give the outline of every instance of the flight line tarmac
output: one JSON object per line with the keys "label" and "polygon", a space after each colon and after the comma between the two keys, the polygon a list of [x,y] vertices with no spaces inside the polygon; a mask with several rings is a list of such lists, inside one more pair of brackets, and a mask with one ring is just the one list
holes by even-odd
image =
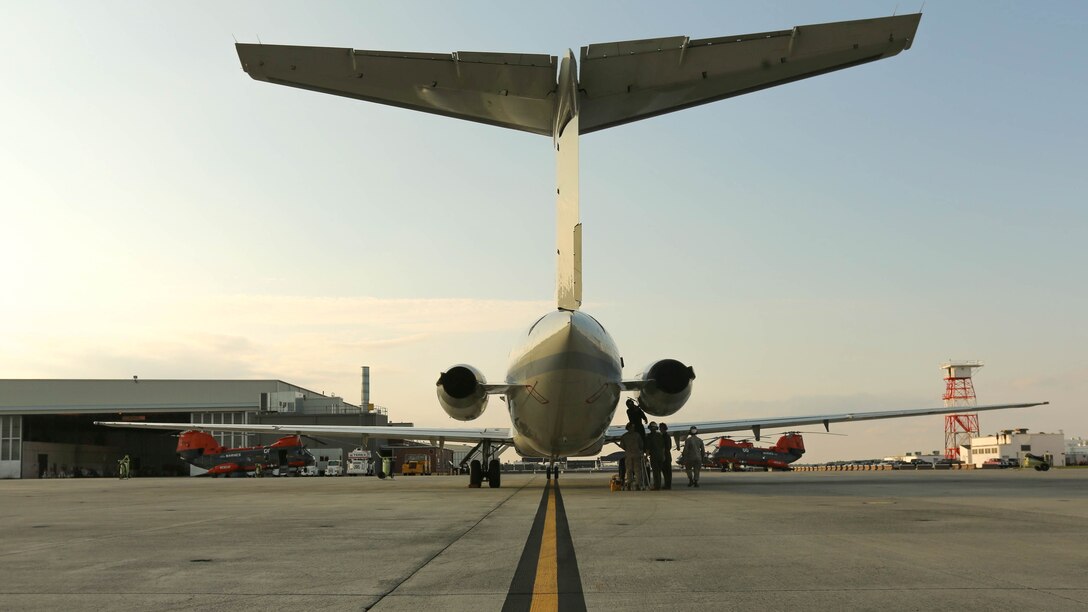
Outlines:
{"label": "flight line tarmac", "polygon": [[676,474],[674,491],[609,493],[606,474],[563,474],[558,488],[548,487],[543,475],[503,475],[504,488],[468,490],[465,477],[201,479],[88,479],[0,481],[0,515],[6,528],[0,543],[0,609],[219,610],[272,609],[329,610],[437,610],[620,609],[937,609],[1088,609],[1088,470],[982,470],[960,472],[704,473],[701,489],[687,489],[683,475]]}

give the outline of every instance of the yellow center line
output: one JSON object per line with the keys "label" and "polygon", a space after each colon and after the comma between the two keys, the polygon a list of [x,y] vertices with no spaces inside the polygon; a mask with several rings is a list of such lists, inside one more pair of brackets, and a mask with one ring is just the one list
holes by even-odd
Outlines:
{"label": "yellow center line", "polygon": [[558,611],[558,589],[557,580],[558,570],[557,559],[556,512],[555,491],[554,486],[549,486],[549,493],[545,521],[540,546],[531,604],[530,612]]}

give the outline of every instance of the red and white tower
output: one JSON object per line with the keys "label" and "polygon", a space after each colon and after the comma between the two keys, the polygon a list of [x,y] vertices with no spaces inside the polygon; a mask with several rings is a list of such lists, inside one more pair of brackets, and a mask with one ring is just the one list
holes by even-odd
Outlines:
{"label": "red and white tower", "polygon": [[960,459],[960,446],[970,443],[970,438],[980,436],[978,413],[969,413],[969,409],[977,405],[972,379],[973,370],[983,366],[982,362],[974,361],[951,361],[940,365],[945,374],[944,379],[946,384],[943,398],[945,407],[963,407],[965,412],[945,415],[945,457],[951,459]]}

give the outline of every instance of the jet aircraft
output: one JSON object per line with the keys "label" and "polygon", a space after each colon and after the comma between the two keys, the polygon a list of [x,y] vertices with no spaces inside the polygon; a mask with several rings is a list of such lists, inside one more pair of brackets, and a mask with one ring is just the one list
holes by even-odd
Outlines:
{"label": "jet aircraft", "polygon": [[[610,425],[622,393],[634,393],[647,414],[666,418],[681,409],[692,393],[695,370],[679,360],[666,358],[651,363],[635,378],[623,378],[624,363],[614,340],[599,321],[580,309],[582,302],[582,226],[579,220],[578,169],[580,135],[888,58],[910,48],[921,14],[799,26],[787,30],[695,40],[682,36],[582,46],[578,60],[570,49],[561,57],[534,54],[462,52],[441,54],[238,43],[236,47],[243,69],[256,80],[462,119],[551,137],[557,160],[557,243],[556,308],[535,320],[512,352],[504,381],[490,384],[478,369],[457,363],[439,375],[436,386],[439,403],[450,417],[465,422],[481,416],[492,394],[504,396],[512,428],[415,428],[348,426],[208,425],[209,430],[266,432],[355,434],[370,437],[478,443],[482,459],[470,462],[470,486],[500,486],[499,453],[512,446],[522,456],[541,457],[553,463],[558,457],[597,456],[605,443],[618,439],[625,428]],[[956,412],[948,407],[923,409],[682,423],[671,422],[674,431],[685,432],[693,424],[705,433],[751,430],[757,439],[761,428],[892,418]],[[190,429],[192,424],[102,423],[109,426]],[[978,406],[978,411],[1031,406],[1039,403]]]}

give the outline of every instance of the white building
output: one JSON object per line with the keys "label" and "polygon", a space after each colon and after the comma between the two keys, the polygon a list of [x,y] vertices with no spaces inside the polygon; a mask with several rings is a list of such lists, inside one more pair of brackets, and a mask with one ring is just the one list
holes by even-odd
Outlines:
{"label": "white building", "polygon": [[1069,439],[1066,443],[1066,465],[1088,465],[1088,439],[1077,437]]}
{"label": "white building", "polygon": [[1027,428],[1004,430],[992,435],[971,438],[970,447],[962,447],[961,454],[965,461],[979,467],[988,459],[1014,459],[1019,463],[1027,452],[1037,456],[1049,456],[1052,465],[1065,466],[1066,446],[1063,433],[1028,433]]}

